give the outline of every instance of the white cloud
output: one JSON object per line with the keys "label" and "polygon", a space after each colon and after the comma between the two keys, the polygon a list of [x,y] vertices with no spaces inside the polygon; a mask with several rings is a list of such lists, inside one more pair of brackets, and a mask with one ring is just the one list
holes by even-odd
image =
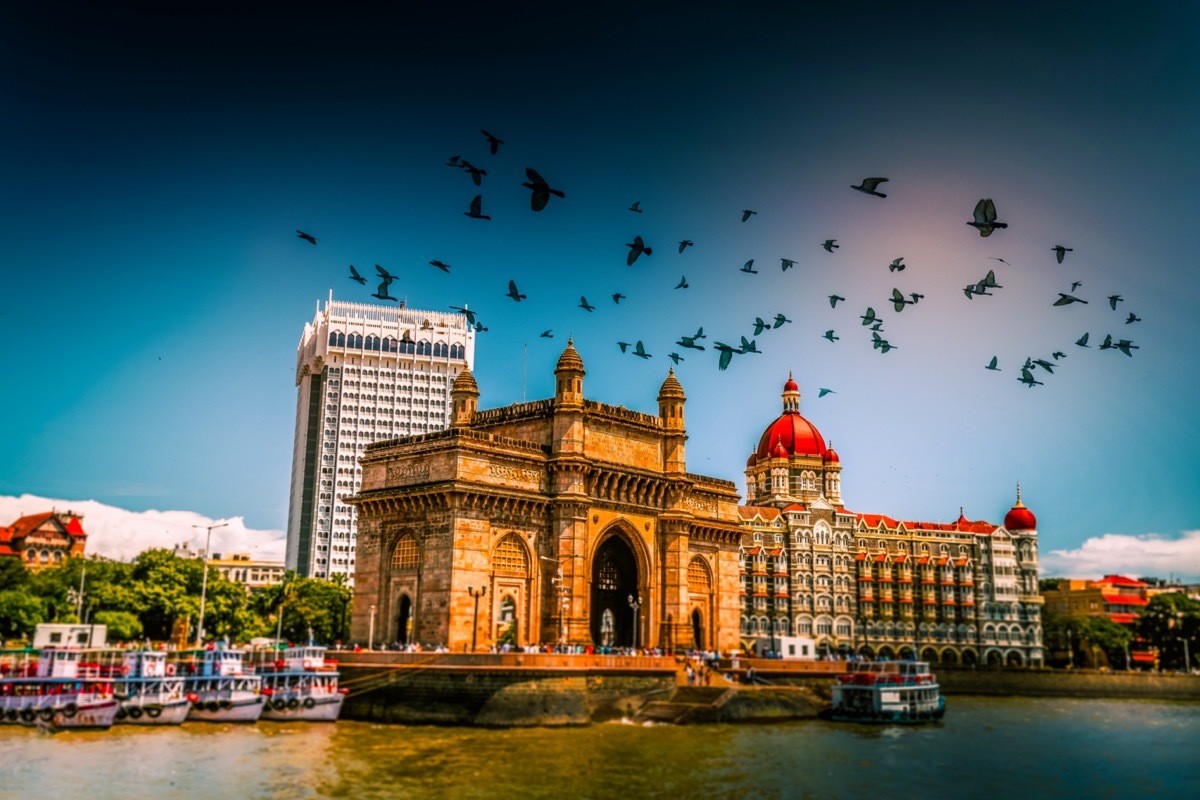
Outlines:
{"label": "white cloud", "polygon": [[1132,535],[1108,534],[1087,539],[1078,549],[1056,550],[1041,554],[1040,563],[1042,576],[1096,579],[1113,573],[1129,577],[1148,576],[1177,579],[1187,583],[1200,582],[1200,530],[1184,531],[1177,539],[1157,534]]}
{"label": "white cloud", "polygon": [[283,531],[248,529],[241,516],[216,521],[197,513],[188,511],[131,511],[90,500],[85,501],[49,499],[26,494],[19,497],[0,496],[0,524],[9,525],[19,517],[55,510],[62,512],[69,511],[82,516],[83,529],[88,534],[86,553],[127,561],[148,548],[169,548],[186,543],[196,550],[204,549],[207,532],[201,527],[227,521],[229,526],[213,529],[211,550],[214,554],[249,553],[254,559],[284,561],[286,536]]}

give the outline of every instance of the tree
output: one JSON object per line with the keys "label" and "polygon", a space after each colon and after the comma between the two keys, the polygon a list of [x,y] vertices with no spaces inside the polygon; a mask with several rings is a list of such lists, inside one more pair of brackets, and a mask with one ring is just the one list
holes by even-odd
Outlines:
{"label": "tree", "polygon": [[20,589],[7,589],[0,592],[0,640],[32,638],[36,625],[46,621],[44,606],[40,599]]}
{"label": "tree", "polygon": [[[1197,647],[1200,636],[1200,602],[1192,599],[1182,592],[1160,593],[1152,597],[1140,616],[1137,632],[1147,643],[1158,649],[1162,668],[1179,669],[1190,668],[1197,663],[1198,654]],[[1185,664],[1185,652],[1190,659],[1190,664]]]}
{"label": "tree", "polygon": [[93,620],[97,625],[106,625],[106,634],[109,641],[116,642],[130,642],[142,638],[143,627],[138,615],[125,611],[98,611],[93,615]]}

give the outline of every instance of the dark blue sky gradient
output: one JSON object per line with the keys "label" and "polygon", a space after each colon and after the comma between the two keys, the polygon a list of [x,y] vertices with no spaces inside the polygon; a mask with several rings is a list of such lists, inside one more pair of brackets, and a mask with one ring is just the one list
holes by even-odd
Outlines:
{"label": "dark blue sky gradient", "polygon": [[[0,429],[1,492],[102,500],[129,508],[182,508],[284,528],[293,431],[295,344],[318,299],[373,300],[345,274],[380,263],[402,278],[391,290],[426,310],[470,303],[491,330],[477,338],[477,373],[483,408],[551,395],[553,363],[572,334],[588,369],[587,396],[651,413],[673,349],[687,358],[676,370],[688,396],[689,470],[737,481],[791,371],[803,390],[802,410],[842,454],[847,507],[910,519],[1003,518],[1019,479],[1048,551],[1105,533],[1174,535],[1200,527],[1200,436],[1192,404],[1200,377],[1195,239],[1200,130],[1200,13],[1190,4],[1075,4],[1040,12],[962,4],[865,4],[815,11],[745,3],[526,5],[516,14],[497,3],[355,15],[294,5],[275,13],[209,4],[124,11],[82,3],[38,3],[0,10],[0,258],[7,290],[0,347],[13,378]],[[702,324],[712,339],[733,343],[779,311],[794,322],[756,338],[763,354],[739,356],[723,374],[712,351],[682,351],[673,342]],[[521,186],[527,164],[568,195],[535,215]],[[978,198],[992,197],[1007,228],[984,240],[965,224]],[[1026,356],[1048,358],[1055,349],[1069,354],[1030,391],[1015,381]],[[896,351],[877,353],[857,318],[871,304]],[[994,267],[1003,290],[968,302],[960,289]],[[489,170],[481,189],[443,162],[456,153]],[[890,177],[883,201],[848,189],[870,174]],[[1107,332],[1141,345],[1133,358],[1096,349]],[[894,287],[927,295],[899,315],[885,301]],[[640,234],[655,252],[627,268],[625,243]],[[643,340],[653,359],[622,357],[614,342]],[[1076,280],[1088,305],[1050,306]],[[477,192],[491,223],[462,216]],[[511,277],[530,298],[519,306],[502,296]],[[479,128],[506,140],[492,157]],[[317,248],[294,237],[297,227],[318,236]],[[449,276],[427,265],[434,257],[454,265]],[[834,311],[824,297],[834,291],[849,298]],[[902,255],[910,268],[889,274],[887,264]],[[832,256],[818,246],[827,237],[843,245]],[[1050,246],[1074,247],[1060,266]],[[590,315],[575,306],[583,294],[598,308]],[[759,275],[737,271],[751,257]],[[1003,372],[982,368],[996,354]],[[1126,298],[1113,313],[1106,295]],[[1093,347],[1072,344],[1086,330]]]}

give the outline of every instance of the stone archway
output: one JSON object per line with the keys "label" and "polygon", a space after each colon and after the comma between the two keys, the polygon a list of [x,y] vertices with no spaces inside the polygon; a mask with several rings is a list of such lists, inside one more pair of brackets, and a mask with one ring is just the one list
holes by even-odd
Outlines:
{"label": "stone archway", "polygon": [[703,617],[699,609],[693,609],[691,616],[691,620],[693,640],[693,647],[698,650],[703,650],[705,647],[705,643]]}
{"label": "stone archway", "polygon": [[978,662],[978,656],[975,650],[969,648],[962,651],[962,663],[966,666],[975,666]]}
{"label": "stone archway", "polygon": [[941,661],[942,663],[948,665],[954,665],[958,663],[958,654],[952,649],[948,649],[942,652]]}
{"label": "stone archway", "polygon": [[[634,612],[628,601],[629,596],[640,597],[637,561],[634,551],[621,536],[614,535],[606,539],[597,549],[593,559],[592,588],[589,609],[591,636],[597,646],[630,647],[634,642]],[[639,628],[644,629],[643,621],[650,609],[644,605],[638,610]],[[639,645],[645,642],[644,637],[638,636]],[[647,598],[641,598],[643,605]]]}
{"label": "stone archway", "polygon": [[938,653],[933,647],[926,647],[921,654],[921,660],[925,661],[932,664],[939,661]]}
{"label": "stone archway", "polygon": [[412,625],[412,602],[408,594],[402,594],[399,600],[399,612],[397,617],[396,636],[396,642],[402,645],[407,645],[410,641],[410,637]]}

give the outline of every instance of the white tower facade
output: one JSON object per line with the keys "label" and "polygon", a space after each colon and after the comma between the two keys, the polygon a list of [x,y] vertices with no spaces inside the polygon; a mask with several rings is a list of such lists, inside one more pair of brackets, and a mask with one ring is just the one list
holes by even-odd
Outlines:
{"label": "white tower facade", "polygon": [[368,444],[381,440],[424,434],[448,428],[451,420],[450,390],[461,369],[473,366],[475,333],[465,315],[332,300],[332,292],[322,308],[319,300],[314,319],[305,325],[298,347],[296,370],[297,402],[285,565],[307,577],[330,579],[340,574],[353,584],[357,533],[355,507],[341,503],[341,497],[357,494],[362,478],[358,460]]}

